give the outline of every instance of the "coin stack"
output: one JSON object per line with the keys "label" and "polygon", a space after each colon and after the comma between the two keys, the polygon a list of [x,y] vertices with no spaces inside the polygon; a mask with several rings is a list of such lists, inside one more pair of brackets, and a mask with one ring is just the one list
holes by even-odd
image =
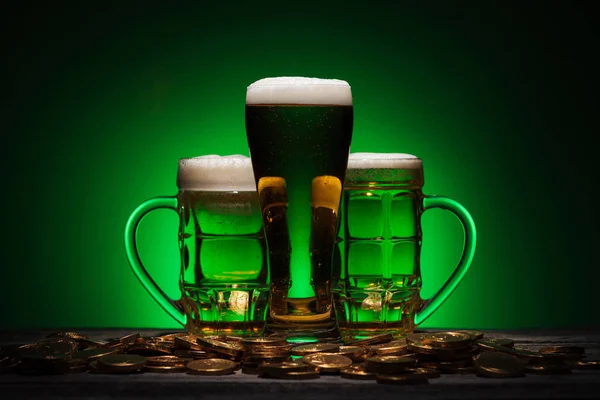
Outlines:
{"label": "coin stack", "polygon": [[294,380],[317,379],[323,375],[337,375],[343,379],[371,380],[383,384],[424,384],[445,374],[469,374],[497,378],[516,378],[532,373],[558,374],[569,373],[574,369],[600,369],[600,361],[586,361],[585,348],[576,346],[555,346],[542,348],[537,351],[516,348],[513,340],[506,338],[486,338],[482,333],[469,331],[414,333],[398,340],[390,334],[378,335],[346,343],[299,343],[297,338],[287,338],[281,335],[253,338],[226,336],[199,337],[186,333],[169,333],[147,338],[138,333],[106,341],[98,341],[74,332],[56,333],[34,343],[10,346],[0,349],[0,372],[26,374],[66,374],[83,372],[105,374],[161,373],[182,373],[211,376],[241,373],[255,375],[265,379],[290,379]]}

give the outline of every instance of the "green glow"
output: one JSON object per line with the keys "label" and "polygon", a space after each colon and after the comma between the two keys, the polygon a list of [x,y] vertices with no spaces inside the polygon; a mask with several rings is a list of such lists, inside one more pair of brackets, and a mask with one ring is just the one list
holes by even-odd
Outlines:
{"label": "green glow", "polygon": [[[417,154],[425,163],[425,193],[453,197],[470,211],[478,227],[478,247],[471,269],[457,289],[421,327],[476,328],[572,327],[598,325],[585,306],[595,303],[600,270],[596,266],[597,206],[589,194],[594,185],[594,149],[584,137],[596,127],[592,97],[597,91],[581,97],[578,87],[593,88],[585,79],[596,64],[585,64],[576,49],[594,46],[584,24],[561,30],[559,41],[540,25],[541,19],[512,16],[504,9],[483,4],[461,10],[461,18],[447,18],[456,13],[451,4],[438,3],[435,11],[394,1],[371,7],[359,2],[306,2],[294,15],[268,1],[261,3],[202,2],[187,9],[146,7],[142,16],[125,5],[93,20],[51,9],[27,17],[18,34],[25,43],[11,48],[13,90],[9,94],[15,122],[6,129],[15,133],[7,145],[5,164],[12,167],[4,178],[5,202],[5,218],[5,273],[0,281],[4,328],[125,327],[177,329],[179,325],[150,297],[129,268],[122,242],[126,221],[137,205],[150,197],[176,195],[175,175],[178,158],[206,154],[249,154],[244,129],[244,98],[247,85],[263,76],[300,75],[346,79],[352,86],[355,113],[352,151],[403,152]],[[433,209],[422,216],[422,296],[432,296],[448,278],[461,255],[462,230],[455,216]],[[177,240],[178,218],[172,211],[158,211],[140,223],[139,250],[149,272],[171,298],[177,298],[180,265]],[[560,169],[549,155],[564,154]],[[539,33],[551,35],[543,42]]]}

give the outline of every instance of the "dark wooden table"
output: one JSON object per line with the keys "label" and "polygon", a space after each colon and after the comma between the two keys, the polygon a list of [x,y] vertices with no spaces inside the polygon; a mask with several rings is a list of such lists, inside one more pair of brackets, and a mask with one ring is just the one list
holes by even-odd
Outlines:
{"label": "dark wooden table", "polygon": [[[473,375],[444,375],[437,379],[431,379],[429,385],[413,386],[392,386],[378,384],[372,381],[360,381],[344,379],[337,376],[323,376],[317,380],[301,381],[290,381],[268,380],[238,372],[234,375],[217,377],[148,373],[132,375],[106,375],[85,373],[53,376],[24,376],[12,373],[0,374],[0,399],[63,398],[104,399],[118,397],[135,399],[140,398],[197,399],[207,400],[214,399],[259,400],[316,399],[379,399],[410,400],[432,399],[600,399],[600,370],[575,370],[571,374],[559,375],[528,375],[522,378],[504,379],[483,378]],[[515,340],[516,346],[533,350],[549,345],[577,345],[586,347],[587,360],[600,360],[600,328],[591,331],[543,330],[517,331],[484,331],[486,337],[507,337]],[[41,339],[54,331],[0,331],[0,345],[28,343]],[[84,330],[70,329],[99,340],[118,337],[137,332],[143,335],[155,335],[163,331],[151,330]]]}

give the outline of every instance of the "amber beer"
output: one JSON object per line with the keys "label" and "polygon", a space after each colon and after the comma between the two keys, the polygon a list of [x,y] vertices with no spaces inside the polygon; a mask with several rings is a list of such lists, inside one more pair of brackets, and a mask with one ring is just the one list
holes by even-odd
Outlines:
{"label": "amber beer", "polygon": [[331,280],[332,258],[337,236],[339,209],[353,126],[353,110],[350,86],[346,81],[309,78],[280,77],[259,80],[248,87],[245,113],[246,131],[260,203],[269,253],[271,286],[270,327],[315,330],[327,330],[335,326],[335,318],[332,307]]}

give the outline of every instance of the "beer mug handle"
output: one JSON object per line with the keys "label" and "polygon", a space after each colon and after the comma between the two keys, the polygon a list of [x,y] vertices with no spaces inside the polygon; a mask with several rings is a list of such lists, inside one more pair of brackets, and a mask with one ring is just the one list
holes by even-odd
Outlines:
{"label": "beer mug handle", "polygon": [[137,229],[142,219],[150,212],[157,209],[169,209],[177,212],[177,197],[156,197],[145,201],[134,210],[127,221],[124,238],[126,254],[130,265],[135,275],[143,286],[155,301],[173,318],[182,325],[186,325],[186,317],[183,311],[183,308],[179,302],[170,298],[159,286],[150,275],[144,266],[139,256],[136,239]]}
{"label": "beer mug handle", "polygon": [[456,201],[446,197],[438,196],[430,196],[426,195],[423,200],[423,212],[429,209],[436,208],[447,210],[451,212],[458,217],[464,229],[464,244],[462,254],[459,262],[452,274],[440,289],[430,298],[422,302],[415,316],[415,324],[418,325],[424,321],[440,307],[461,282],[468,271],[472,262],[474,256],[476,245],[476,227],[472,217],[465,207]]}

